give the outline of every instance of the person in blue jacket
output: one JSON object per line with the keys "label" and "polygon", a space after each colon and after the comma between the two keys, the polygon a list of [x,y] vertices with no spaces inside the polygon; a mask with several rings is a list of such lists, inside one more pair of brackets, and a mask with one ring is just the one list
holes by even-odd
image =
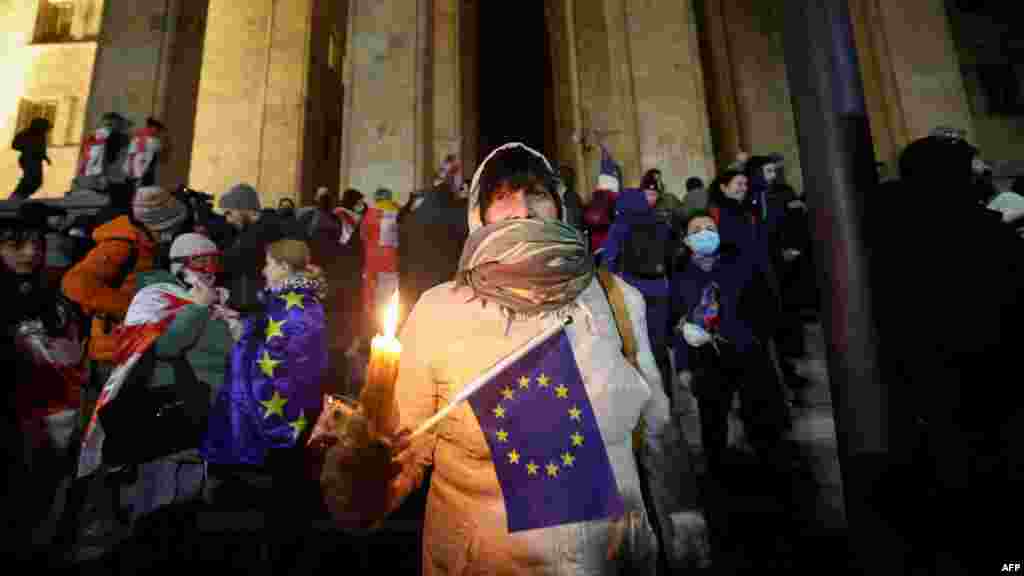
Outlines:
{"label": "person in blue jacket", "polygon": [[769,358],[765,353],[758,334],[769,331],[776,317],[772,294],[765,284],[765,272],[758,259],[734,244],[722,244],[717,223],[708,212],[695,212],[687,221],[684,240],[687,250],[686,258],[672,278],[672,315],[676,321],[673,335],[676,366],[681,386],[693,390],[698,400],[703,446],[710,473],[715,476],[721,473],[727,442],[727,419],[734,393],[740,391],[741,416],[748,441],[762,459],[773,461],[778,457],[784,431],[788,425],[788,415],[783,395]]}
{"label": "person in blue jacket", "polygon": [[656,217],[654,206],[658,198],[656,190],[629,188],[623,190],[616,202],[616,216],[604,245],[603,261],[610,271],[617,273],[628,283],[639,290],[645,298],[648,323],[648,338],[668,393],[670,393],[671,369],[668,352],[670,317],[669,280],[674,252],[671,226]]}

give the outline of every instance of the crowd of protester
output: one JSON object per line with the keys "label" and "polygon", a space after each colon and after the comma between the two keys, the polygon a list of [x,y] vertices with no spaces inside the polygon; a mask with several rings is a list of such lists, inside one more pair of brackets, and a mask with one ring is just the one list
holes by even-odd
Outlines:
{"label": "crowd of protester", "polygon": [[[25,201],[16,218],[1,220],[4,351],[15,371],[6,422],[14,439],[7,492],[19,497],[20,551],[37,561],[65,561],[104,553],[124,534],[153,534],[166,545],[174,530],[154,528],[150,519],[169,506],[212,504],[266,512],[279,547],[300,551],[302,527],[333,512],[322,470],[353,455],[308,450],[305,443],[329,393],[356,397],[365,379],[371,336],[381,331],[379,312],[398,291],[404,351],[396,391],[401,429],[412,429],[443,406],[465,383],[558,317],[573,316],[570,339],[628,513],[622,518],[510,535],[487,445],[468,406],[407,447],[389,472],[367,460],[367,473],[393,486],[388,502],[365,504],[364,519],[383,519],[433,471],[422,542],[425,573],[535,569],[547,573],[677,570],[708,562],[704,513],[696,491],[697,471],[680,421],[697,407],[705,475],[723,482],[730,472],[729,419],[735,412],[767,485],[785,502],[796,455],[785,436],[808,382],[796,369],[805,352],[804,324],[818,318],[820,304],[807,205],[787,180],[781,155],[745,156],[707,184],[690,176],[683,200],[668,192],[659,169],[649,169],[636,187],[624,187],[619,167],[605,151],[596,188],[583,203],[570,173],[521,143],[493,150],[469,180],[454,155],[445,159],[429,189],[413,192],[403,206],[386,187],[373,192],[317,190],[313,205],[297,209],[264,206],[265,192],[241,182],[220,194],[216,214],[207,196],[155,186],[162,126],[154,119],[130,138],[123,117],[110,113],[86,142],[73,188],[109,199],[103,212],[68,223],[54,207]],[[1009,304],[1016,295],[1014,222],[1024,211],[1020,188],[999,192],[972,148],[956,136],[939,132],[909,147],[901,163],[902,180],[880,187],[901,187],[865,211],[875,223],[895,219],[867,236],[877,269],[879,318],[918,327],[934,313],[917,291],[943,262],[919,259],[931,238],[917,238],[921,252],[896,259],[891,251],[908,210],[925,210],[935,225],[976,240],[934,257],[969,268],[948,275],[960,293],[934,306],[956,311],[955,299]],[[901,423],[932,422],[921,434],[952,447],[933,464],[956,477],[958,493],[983,485],[963,458],[986,458],[985,464],[1019,476],[1020,458],[992,448],[1021,429],[1019,404],[1006,404],[986,423],[957,399],[969,367],[986,363],[1007,332],[1004,323],[988,316],[984,342],[962,352],[907,331],[905,340],[883,340],[882,364],[892,371],[901,358],[918,366],[912,391],[900,396]],[[43,123],[36,123],[17,141],[26,175],[14,196],[25,199],[38,187],[36,165],[46,160]],[[47,238],[69,233],[67,270],[47,269]],[[975,248],[1000,253],[1004,268],[980,270]],[[918,406],[926,374],[947,391]],[[927,198],[956,179],[957,203]],[[935,353],[954,358],[958,377],[930,361]],[[918,270],[916,282],[891,285],[909,269]],[[134,484],[134,501],[121,502],[124,484]],[[948,422],[957,422],[969,432],[957,436]]]}

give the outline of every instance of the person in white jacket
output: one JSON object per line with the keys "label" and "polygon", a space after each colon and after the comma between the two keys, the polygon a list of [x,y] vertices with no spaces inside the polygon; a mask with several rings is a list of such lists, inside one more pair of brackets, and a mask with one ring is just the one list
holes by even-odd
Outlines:
{"label": "person in white jacket", "polygon": [[[633,444],[634,432],[643,417],[645,446],[652,453],[662,452],[669,428],[669,405],[647,338],[644,302],[640,293],[617,278],[637,340],[637,370],[624,356],[612,309],[595,273],[583,236],[563,222],[560,187],[546,158],[522,144],[510,143],[493,151],[476,171],[470,191],[469,218],[471,232],[455,280],[430,289],[416,303],[400,334],[403,349],[395,394],[401,430],[412,430],[441,409],[467,384],[536,335],[569,316],[573,321],[566,329],[626,509],[623,517],[509,533],[502,493],[486,439],[469,404],[463,403],[426,434],[414,438],[401,455],[391,473],[387,510],[393,510],[423,481],[427,468],[433,466],[423,533],[423,574],[624,574],[655,573],[658,545],[644,507]],[[472,274],[474,263],[496,258],[504,264],[512,264],[509,253],[528,244],[537,250],[519,251],[514,263],[520,273]],[[504,234],[511,227],[492,224],[522,221],[522,229]],[[374,524],[373,512],[363,511],[363,526]],[[665,541],[672,542],[671,521],[668,525]],[[326,466],[340,458],[328,456]]]}

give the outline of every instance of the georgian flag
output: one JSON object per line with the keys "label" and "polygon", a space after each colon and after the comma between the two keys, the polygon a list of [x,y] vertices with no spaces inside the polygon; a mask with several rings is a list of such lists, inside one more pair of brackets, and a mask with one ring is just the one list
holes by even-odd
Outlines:
{"label": "georgian flag", "polygon": [[102,448],[105,436],[98,417],[99,410],[116,398],[124,382],[142,356],[166,330],[181,309],[193,302],[184,288],[173,284],[163,283],[145,287],[136,294],[129,307],[123,324],[116,329],[118,348],[115,358],[116,367],[105,384],[91,416],[83,437],[78,469],[78,477],[85,477],[99,469],[102,463]]}

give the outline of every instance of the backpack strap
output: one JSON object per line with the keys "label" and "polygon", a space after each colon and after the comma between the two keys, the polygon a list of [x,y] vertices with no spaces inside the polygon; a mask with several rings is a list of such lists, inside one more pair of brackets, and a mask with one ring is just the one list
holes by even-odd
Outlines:
{"label": "backpack strap", "polygon": [[[636,340],[622,289],[611,273],[604,265],[597,269],[597,277],[608,299],[616,326],[623,343],[622,351],[627,361],[639,371]],[[632,433],[632,439],[634,451],[638,456],[644,454],[644,439],[646,432],[646,422],[642,414]]]}
{"label": "backpack strap", "polygon": [[607,267],[602,266],[597,269],[597,277],[607,297],[612,310],[614,320],[622,341],[622,351],[627,360],[636,368],[637,364],[637,348],[635,335],[626,305],[623,291]]}

